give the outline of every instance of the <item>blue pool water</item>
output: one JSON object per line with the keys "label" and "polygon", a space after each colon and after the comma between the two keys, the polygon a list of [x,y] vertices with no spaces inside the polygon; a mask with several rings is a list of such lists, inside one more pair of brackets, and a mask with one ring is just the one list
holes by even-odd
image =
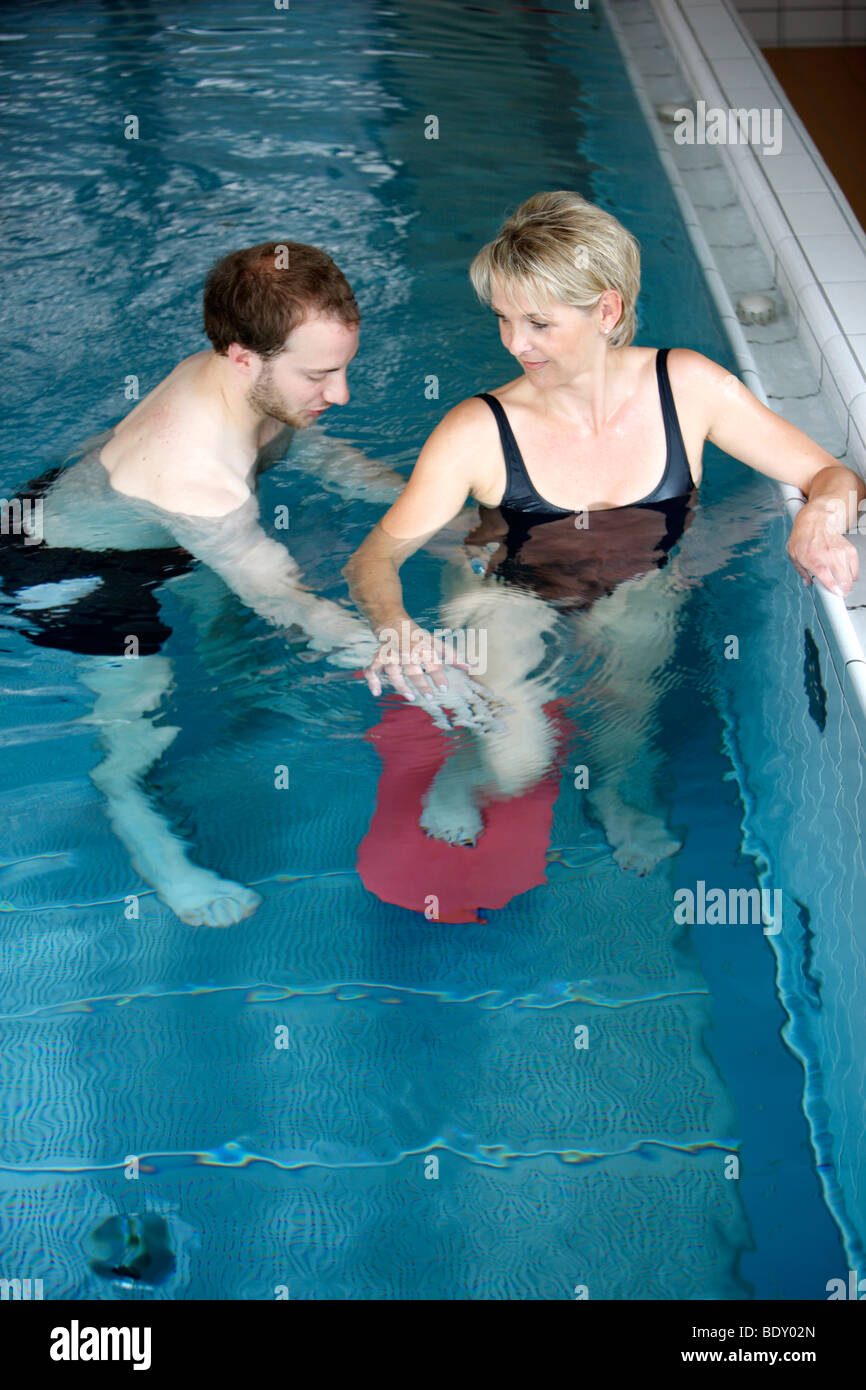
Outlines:
{"label": "blue pool water", "polygon": [[[230,932],[185,928],[135,876],[88,775],[100,754],[75,656],[32,646],[8,614],[0,634],[3,850],[0,871],[3,1067],[0,1161],[0,1275],[43,1279],[46,1298],[393,1298],[569,1298],[584,1284],[593,1298],[815,1298],[863,1257],[864,1198],[857,1184],[862,1056],[862,816],[849,782],[857,751],[810,604],[784,554],[785,525],[773,486],[709,447],[690,553],[717,545],[738,514],[748,519],[679,608],[674,655],[659,679],[658,754],[670,822],[686,835],[683,851],[640,880],[619,870],[573,783],[606,711],[576,713],[561,751],[546,882],[469,925],[432,924],[365,891],[355,863],[375,809],[380,766],[368,733],[382,714],[361,682],[321,666],[202,575],[217,620],[207,633],[194,624],[181,580],[164,598],[173,679],[157,720],[182,730],[147,783],[199,862],[259,890],[264,904]],[[349,276],[364,314],[350,401],[326,430],[405,472],[445,409],[514,375],[489,315],[475,304],[465,270],[517,202],[542,188],[574,188],[617,214],[643,246],[639,344],[687,345],[735,367],[601,11],[568,6],[293,2],[288,12],[240,3],[31,4],[0,36],[7,256],[2,496],[123,415],[128,375],[148,391],[178,359],[203,347],[198,308],[204,273],[224,251],[274,237],[322,244]],[[262,516],[289,505],[291,550],[319,593],[345,598],[340,569],[382,508],[341,498],[295,464],[312,445],[304,437],[261,484]],[[753,926],[677,925],[673,891],[697,883],[782,890],[786,925],[776,938]],[[157,1283],[107,1277],[96,1256],[121,1261],[130,1221],[145,1216],[147,1240],[171,1250]],[[408,611],[434,623],[442,560],[421,554],[405,569]],[[555,693],[574,712],[583,675],[578,651]],[[290,768],[290,789],[274,790],[278,765]],[[724,658],[728,634],[739,636],[739,660]],[[138,116],[139,140],[123,138],[128,115]],[[423,135],[429,114],[439,116],[439,140]],[[139,895],[140,917],[126,918],[127,895]]]}

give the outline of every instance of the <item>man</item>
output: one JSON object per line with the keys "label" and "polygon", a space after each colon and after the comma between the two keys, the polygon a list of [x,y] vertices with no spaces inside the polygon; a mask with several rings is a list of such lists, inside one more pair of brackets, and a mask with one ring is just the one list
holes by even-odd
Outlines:
{"label": "man", "polygon": [[[195,555],[206,560],[249,605],[269,618],[289,600],[292,619],[327,647],[358,639],[365,629],[340,609],[309,596],[285,547],[262,531],[253,515],[241,511],[252,498],[258,473],[282,456],[294,430],[312,426],[331,405],[348,402],[347,367],[357,353],[360,316],[351,288],[329,256],[315,247],[291,243],[267,243],[228,255],[213,268],[204,287],[204,326],[214,348],[186,358],[120,422],[99,455],[114,492],[155,505],[177,517],[216,520],[231,516],[236,544],[226,549],[220,529],[172,524],[174,535],[183,529]],[[345,445],[334,449],[349,487],[368,492],[377,483],[381,496],[384,470]],[[391,498],[403,479],[391,471],[383,493]]]}
{"label": "man", "polygon": [[[376,647],[365,624],[339,605],[310,592],[287,548],[261,526],[255,495],[258,474],[282,456],[294,430],[308,429],[332,406],[348,402],[347,369],[358,349],[360,313],[347,280],[325,252],[302,243],[267,243],[234,252],[219,261],[206,280],[203,323],[213,347],[186,358],[76,463],[50,472],[24,490],[30,533],[0,537],[0,581],[14,600],[15,619],[34,643],[82,654],[80,677],[98,697],[86,721],[99,725],[105,756],[90,776],[107,798],[109,819],[139,873],[186,923],[224,927],[251,914],[260,902],[258,895],[190,862],[184,846],[146,796],[141,781],[179,731],[152,720],[173,675],[162,645],[171,630],[159,615],[158,592],[175,583],[201,634],[212,623],[221,588],[213,574],[265,620],[283,628],[297,626],[334,665],[359,668],[371,659]],[[329,440],[319,474],[345,494],[392,502],[404,479],[346,445]],[[213,573],[190,575],[197,558]]]}

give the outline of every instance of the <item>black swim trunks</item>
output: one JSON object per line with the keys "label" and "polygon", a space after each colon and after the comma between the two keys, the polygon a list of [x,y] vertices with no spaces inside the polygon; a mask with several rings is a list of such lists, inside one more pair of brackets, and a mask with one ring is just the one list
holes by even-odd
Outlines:
{"label": "black swim trunks", "polygon": [[[26,534],[13,534],[8,530],[0,535],[0,587],[5,608],[17,619],[14,627],[36,645],[88,655],[124,656],[133,651],[142,656],[157,653],[172,630],[161,618],[157,589],[164,580],[189,571],[196,561],[182,546],[134,550],[83,550],[29,542]],[[31,504],[43,497],[64,469],[55,468],[29,484],[13,500]],[[40,592],[38,586],[53,586]],[[24,516],[34,515],[25,508]]]}

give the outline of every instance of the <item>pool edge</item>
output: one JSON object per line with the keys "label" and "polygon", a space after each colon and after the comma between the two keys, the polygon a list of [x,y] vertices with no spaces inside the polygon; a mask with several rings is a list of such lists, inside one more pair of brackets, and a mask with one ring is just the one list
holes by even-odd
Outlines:
{"label": "pool edge", "polygon": [[[784,297],[795,321],[798,336],[818,374],[820,392],[841,425],[845,439],[844,462],[862,476],[866,473],[866,352],[843,329],[775,189],[751,146],[719,144],[713,148],[725,165],[744,214],[773,271],[778,293]],[[740,93],[765,90],[813,161],[815,174],[846,220],[866,266],[866,238],[846,199],[743,23],[726,0],[646,0],[694,91],[711,106],[729,108],[731,104],[718,78],[717,65],[735,59]],[[759,369],[736,314],[728,285],[703,231],[699,217],[667,145],[656,111],[617,15],[614,0],[600,0],[659,156],[744,381],[763,404],[769,405]],[[860,556],[860,576],[845,600],[829,591],[817,580],[810,586],[818,620],[826,638],[838,682],[864,752],[866,740],[866,534],[848,533]],[[801,492],[793,485],[776,483],[791,522],[805,502]],[[726,22],[699,40],[689,19],[698,12]]]}

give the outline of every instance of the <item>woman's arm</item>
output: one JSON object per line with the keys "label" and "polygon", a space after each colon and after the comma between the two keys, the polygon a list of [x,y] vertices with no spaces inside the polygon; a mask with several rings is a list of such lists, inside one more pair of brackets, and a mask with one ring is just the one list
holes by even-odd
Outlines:
{"label": "woman's arm", "polygon": [[807,492],[807,504],[796,514],[787,546],[789,557],[806,584],[811,584],[813,575],[832,592],[842,597],[850,591],[859,574],[859,555],[853,544],[844,539],[844,532],[857,524],[859,502],[866,496],[866,486],[860,476],[837,462],[817,472]]}
{"label": "woman's arm", "polygon": [[343,571],[357,606],[367,617],[380,642],[380,651],[366,674],[373,695],[381,694],[381,671],[406,698],[414,699],[415,691],[430,695],[429,675],[442,692],[448,688],[442,661],[451,659],[432,638],[414,623],[404,606],[399,571],[405,560],[457,517],[478,482],[479,436],[484,437],[486,406],[473,398],[458,405],[445,416],[426,442],[404,491],[346,564]]}
{"label": "woman's arm", "polygon": [[798,488],[808,499],[794,521],[787,549],[794,566],[808,585],[812,574],[833,592],[842,596],[850,590],[858,575],[858,556],[855,547],[844,538],[844,531],[857,524],[858,504],[866,495],[866,484],[859,475],[844,466],[806,434],[762,404],[741,381],[701,354],[683,349],[675,349],[677,372],[685,372],[690,398],[704,413],[705,437],[722,450],[765,475]]}

